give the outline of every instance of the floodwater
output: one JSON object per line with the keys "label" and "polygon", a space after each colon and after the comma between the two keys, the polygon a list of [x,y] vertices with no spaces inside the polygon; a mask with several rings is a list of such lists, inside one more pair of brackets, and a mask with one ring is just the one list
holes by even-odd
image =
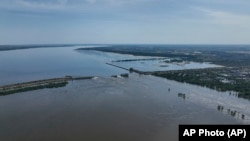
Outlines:
{"label": "floodwater", "polygon": [[[134,74],[130,74],[129,78],[107,78],[101,77],[96,79],[76,81],[70,82],[66,87],[53,89],[45,89],[21,93],[0,97],[0,134],[1,140],[8,141],[14,141],[21,140],[30,141],[39,140],[43,141],[52,140],[68,141],[72,140],[77,141],[85,140],[98,141],[104,140],[113,141],[136,141],[140,140],[147,141],[163,141],[167,140],[178,141],[178,124],[244,124],[244,122],[249,122],[249,111],[241,111],[246,115],[245,120],[241,120],[220,112],[217,109],[218,103],[228,108],[232,104],[229,96],[226,100],[216,102],[217,98],[226,97],[226,94],[221,94],[205,88],[199,88],[196,92],[197,86],[184,84],[152,76],[147,76]],[[187,98],[184,99],[178,96],[179,91],[187,93]],[[245,103],[244,109],[250,109],[249,103]],[[210,96],[203,98],[204,95],[209,95],[211,91],[214,93]]]}
{"label": "floodwater", "polygon": [[[208,63],[208,62],[201,63],[195,62],[188,62],[170,63],[164,62],[169,59],[164,60],[165,59],[161,60],[153,60],[141,61],[137,61],[119,62],[113,62],[111,63],[125,68],[133,68],[137,70],[148,71],[160,71],[177,70],[191,69],[206,68],[221,67],[223,66]],[[145,56],[144,58],[146,58]]]}
{"label": "floodwater", "polygon": [[[65,87],[50,89],[45,89],[13,94],[5,96],[0,96],[0,140],[7,141],[32,141],[36,140],[43,141],[53,140],[66,141],[80,141],[84,140],[95,141],[164,141],[168,140],[173,141],[178,141],[178,124],[250,124],[250,101],[233,96],[233,94],[228,92],[219,92],[206,88],[173,81],[148,75],[140,75],[133,73],[129,74],[129,78],[113,78],[108,76],[127,72],[125,71],[105,64],[105,62],[117,59],[136,58],[133,56],[105,53],[92,51],[75,51],[76,47],[68,48],[46,48],[0,52],[0,62],[4,68],[0,67],[1,84],[11,83],[20,81],[67,75],[89,75],[100,76],[95,79],[72,81]],[[3,58],[8,59],[3,62]],[[16,54],[16,56],[7,56]]]}

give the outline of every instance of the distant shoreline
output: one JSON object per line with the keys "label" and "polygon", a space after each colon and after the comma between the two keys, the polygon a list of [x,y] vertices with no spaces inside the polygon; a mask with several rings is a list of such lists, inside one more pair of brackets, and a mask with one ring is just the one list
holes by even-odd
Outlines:
{"label": "distant shoreline", "polygon": [[70,45],[60,44],[57,44],[53,45],[0,45],[0,51],[4,51],[17,50],[25,49],[38,48],[42,48],[57,47],[69,47],[78,46],[75,44]]}
{"label": "distant shoreline", "polygon": [[[229,48],[242,47],[249,47],[250,49],[250,44],[18,44],[20,45],[16,44],[10,45],[12,44],[7,44],[5,45],[0,45],[0,51],[18,50],[23,49],[40,48],[59,47],[65,47],[84,46],[97,46],[97,47],[101,46],[114,47],[112,46],[119,47],[129,47],[133,46],[138,47],[151,47],[149,46],[156,47],[164,47],[162,46],[174,48],[183,47],[192,47],[196,48],[211,47],[225,47]],[[77,50],[84,50],[84,48],[80,48]]]}
{"label": "distant shoreline", "polygon": [[29,44],[27,45],[0,45],[0,51],[4,51],[17,50],[25,49],[40,48],[45,48],[60,47],[70,47],[85,46],[95,46],[97,47],[102,46],[106,46],[102,44]]}

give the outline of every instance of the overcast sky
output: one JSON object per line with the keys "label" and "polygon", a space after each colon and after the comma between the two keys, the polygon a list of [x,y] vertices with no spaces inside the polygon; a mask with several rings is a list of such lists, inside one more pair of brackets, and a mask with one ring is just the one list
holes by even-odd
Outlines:
{"label": "overcast sky", "polygon": [[250,0],[0,0],[0,44],[22,44],[79,43],[85,43],[110,44],[114,43],[131,44],[135,43],[156,44],[250,44]]}

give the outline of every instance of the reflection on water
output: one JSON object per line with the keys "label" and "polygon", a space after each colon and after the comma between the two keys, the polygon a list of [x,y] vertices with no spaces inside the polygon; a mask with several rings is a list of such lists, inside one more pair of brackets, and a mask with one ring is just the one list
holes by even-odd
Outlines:
{"label": "reflection on water", "polygon": [[[66,87],[53,89],[46,89],[21,93],[0,97],[0,134],[1,140],[8,141],[23,140],[27,141],[42,140],[40,141],[53,140],[67,141],[74,140],[85,140],[98,141],[102,140],[115,141],[136,141],[140,140],[147,141],[163,141],[167,140],[178,141],[178,124],[228,124],[249,123],[249,111],[237,110],[245,115],[244,120],[233,118],[225,114],[220,113],[216,109],[219,104],[231,108],[238,105],[233,105],[235,100],[237,103],[243,99],[236,99],[227,95],[227,93],[221,93],[205,88],[176,82],[151,76],[131,74],[128,78],[119,77],[117,78],[99,78],[88,80],[72,81]],[[183,93],[188,99],[183,100],[178,97],[178,93]],[[247,101],[244,108],[250,109],[249,102]],[[228,102],[220,101],[221,96]],[[205,97],[211,93],[213,96]]]}

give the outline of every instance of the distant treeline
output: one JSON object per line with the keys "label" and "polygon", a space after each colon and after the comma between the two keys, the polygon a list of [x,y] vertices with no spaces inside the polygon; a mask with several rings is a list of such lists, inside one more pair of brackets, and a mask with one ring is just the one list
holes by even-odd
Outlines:
{"label": "distant treeline", "polygon": [[0,51],[14,50],[23,49],[38,48],[42,48],[57,47],[67,47],[80,46],[89,45],[87,44],[30,44],[26,45],[0,45]]}
{"label": "distant treeline", "polygon": [[103,47],[85,48],[81,48],[77,50],[93,50],[105,52],[109,52],[123,54],[129,54],[137,56],[144,56],[161,57],[179,58],[186,59],[196,61],[198,61],[199,62],[203,60],[198,60],[194,55],[190,55],[178,53],[169,52],[166,48],[149,48],[139,47],[135,46],[134,48],[130,46],[129,47],[123,46],[114,46],[110,47]]}
{"label": "distant treeline", "polygon": [[171,71],[167,72],[155,73],[153,75],[165,78],[172,80],[178,81],[184,83],[188,83],[197,85],[209,88],[214,89],[218,91],[231,91],[238,92],[238,97],[247,98],[245,99],[250,99],[250,81],[237,79],[236,78],[232,78],[230,83],[224,83],[219,79],[218,78],[218,74],[213,73],[211,69],[204,70],[202,69],[200,69],[195,70],[189,70]]}
{"label": "distant treeline", "polygon": [[146,56],[163,57],[176,58],[180,58],[186,61],[205,62],[211,62],[215,64],[234,67],[237,66],[250,66],[250,45],[111,45],[107,47],[82,48],[78,49],[81,50],[94,50],[99,51],[116,53],[125,54],[129,54],[137,56]]}
{"label": "distant treeline", "polygon": [[4,91],[0,92],[0,97],[2,94],[2,96],[6,95],[13,94],[21,92],[24,92],[36,90],[48,88],[54,88],[63,87],[67,85],[68,83],[66,80],[65,82],[55,83],[51,83],[44,85],[40,85],[29,87],[25,87],[17,89],[7,90],[9,91]]}

